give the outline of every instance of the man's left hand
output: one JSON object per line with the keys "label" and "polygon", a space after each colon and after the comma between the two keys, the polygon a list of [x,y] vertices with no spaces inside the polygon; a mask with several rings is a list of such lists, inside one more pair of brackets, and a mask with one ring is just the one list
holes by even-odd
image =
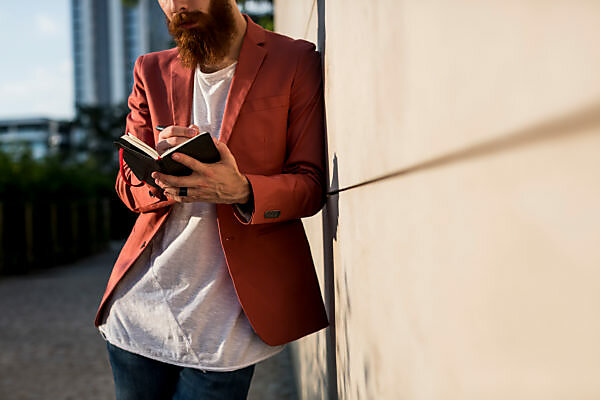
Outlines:
{"label": "man's left hand", "polygon": [[[235,159],[225,144],[215,140],[215,144],[222,158],[219,162],[210,164],[204,163],[182,153],[174,153],[172,156],[174,160],[190,168],[193,172],[188,176],[177,177],[156,172],[152,173],[152,177],[159,186],[164,189],[165,195],[169,198],[181,203],[188,202],[205,202],[225,204],[243,204],[248,201],[250,194],[250,186],[246,177],[239,172]],[[187,188],[187,196],[179,196],[181,186]]]}

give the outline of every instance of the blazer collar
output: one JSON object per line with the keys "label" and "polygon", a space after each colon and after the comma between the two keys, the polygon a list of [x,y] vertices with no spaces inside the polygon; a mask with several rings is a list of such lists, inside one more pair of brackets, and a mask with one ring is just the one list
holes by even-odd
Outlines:
{"label": "blazer collar", "polygon": [[[263,62],[267,51],[264,47],[266,37],[264,29],[253,22],[245,13],[244,16],[248,24],[242,44],[235,73],[231,85],[224,113],[220,135],[220,141],[227,143],[230,137],[241,108]],[[174,125],[187,126],[191,123],[193,92],[193,83],[194,69],[184,68],[178,57],[171,65],[171,103]]]}

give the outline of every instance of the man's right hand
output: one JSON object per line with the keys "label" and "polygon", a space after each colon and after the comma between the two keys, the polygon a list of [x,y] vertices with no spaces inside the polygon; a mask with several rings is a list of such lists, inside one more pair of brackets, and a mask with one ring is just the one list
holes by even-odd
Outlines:
{"label": "man's right hand", "polygon": [[190,125],[190,127],[170,126],[161,131],[158,137],[157,148],[156,148],[159,154],[163,153],[170,148],[178,145],[185,142],[199,133],[199,128],[194,125]]}

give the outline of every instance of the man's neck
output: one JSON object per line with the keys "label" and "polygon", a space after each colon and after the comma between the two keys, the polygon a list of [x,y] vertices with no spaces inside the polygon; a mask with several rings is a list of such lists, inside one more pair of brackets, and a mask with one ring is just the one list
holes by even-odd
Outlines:
{"label": "man's neck", "polygon": [[241,48],[247,27],[247,22],[243,15],[239,11],[235,10],[234,12],[235,24],[235,33],[227,55],[219,62],[211,65],[201,65],[200,70],[205,73],[212,73],[227,67],[238,60]]}

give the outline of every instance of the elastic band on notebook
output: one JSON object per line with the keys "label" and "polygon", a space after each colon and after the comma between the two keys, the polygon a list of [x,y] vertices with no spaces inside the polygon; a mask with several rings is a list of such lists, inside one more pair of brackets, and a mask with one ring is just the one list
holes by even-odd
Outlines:
{"label": "elastic band on notebook", "polygon": [[122,178],[128,186],[137,187],[143,186],[146,183],[142,181],[140,184],[136,185],[132,184],[130,180],[125,176],[124,171],[123,148],[119,149],[119,159],[120,173]]}

